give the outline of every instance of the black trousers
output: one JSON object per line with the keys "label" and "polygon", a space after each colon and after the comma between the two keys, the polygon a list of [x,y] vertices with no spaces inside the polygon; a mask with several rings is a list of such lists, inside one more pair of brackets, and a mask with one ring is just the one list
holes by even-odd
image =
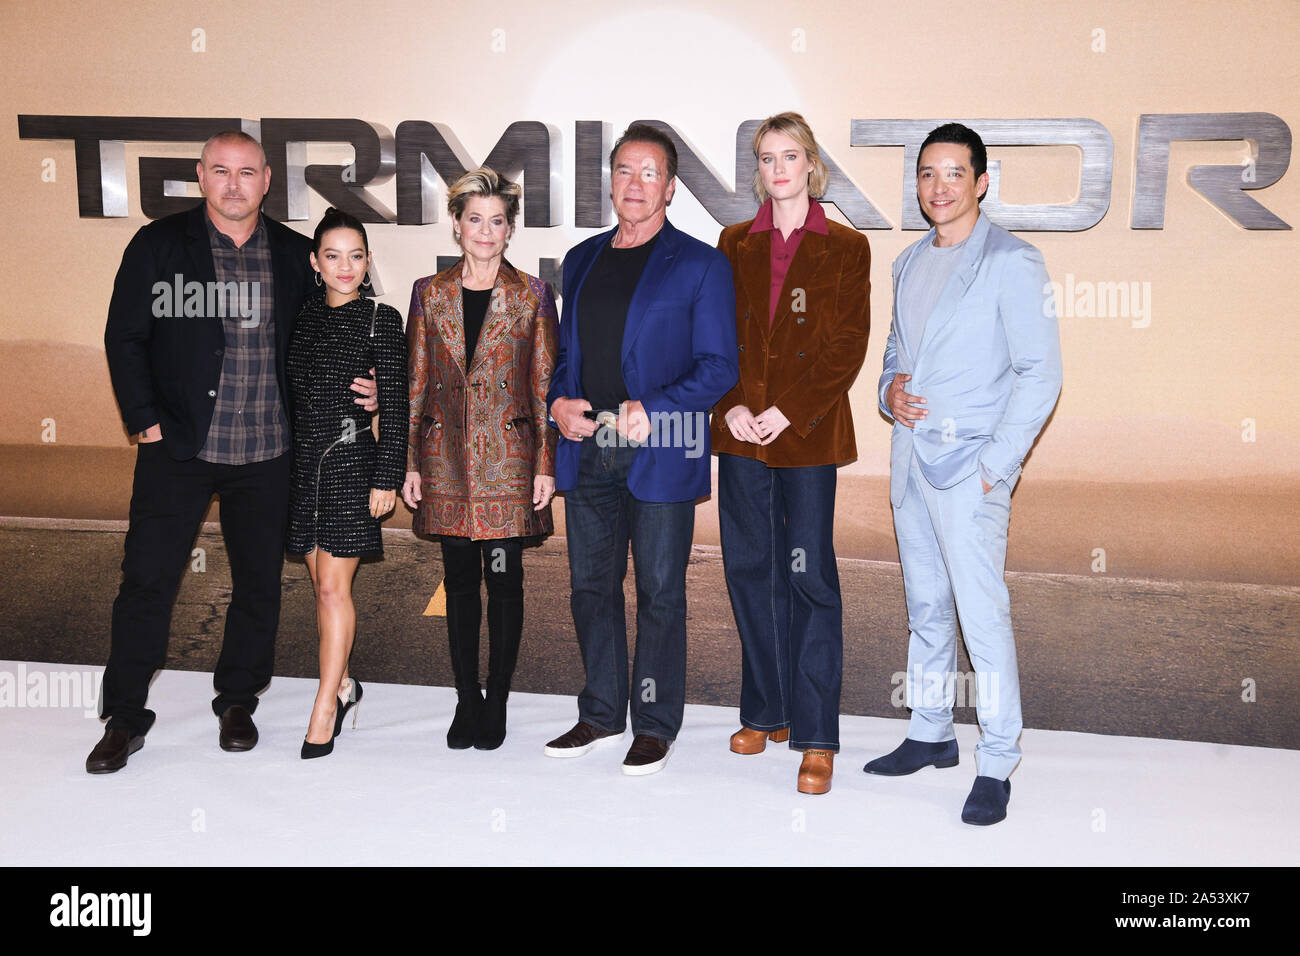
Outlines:
{"label": "black trousers", "polygon": [[280,606],[291,454],[245,465],[220,465],[197,459],[174,461],[159,441],[138,446],[120,589],[113,607],[111,649],[101,691],[102,713],[111,728],[122,728],[133,734],[146,734],[157,715],[145,707],[151,678],[165,663],[171,615],[182,574],[187,570],[202,515],[214,493],[220,498],[220,521],[231,570],[232,588],[220,657],[215,668],[213,712],[219,715],[234,704],[255,710],[259,693],[271,680]]}
{"label": "black trousers", "polygon": [[481,582],[486,581],[489,599],[523,600],[522,539],[517,537],[474,541],[467,538],[440,536],[440,542],[444,565],[444,583],[447,594],[479,594]]}

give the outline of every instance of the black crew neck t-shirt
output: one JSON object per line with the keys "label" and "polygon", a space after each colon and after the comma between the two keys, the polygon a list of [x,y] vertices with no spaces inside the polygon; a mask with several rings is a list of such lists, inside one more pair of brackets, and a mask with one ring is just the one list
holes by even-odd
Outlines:
{"label": "black crew neck t-shirt", "polygon": [[465,363],[467,372],[471,365],[477,342],[482,329],[493,289],[473,290],[462,287],[463,326],[465,343]]}
{"label": "black crew neck t-shirt", "polygon": [[657,233],[649,241],[634,247],[621,249],[608,245],[601,251],[583,283],[578,300],[578,335],[582,358],[582,393],[594,409],[615,409],[629,398],[621,367],[623,339],[630,303],[658,237]]}

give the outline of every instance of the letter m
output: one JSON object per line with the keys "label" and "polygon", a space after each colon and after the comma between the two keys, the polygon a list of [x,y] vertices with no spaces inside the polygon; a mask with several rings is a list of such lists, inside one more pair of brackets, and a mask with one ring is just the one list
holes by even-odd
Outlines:
{"label": "letter m", "polygon": [[240,309],[240,298],[238,282],[232,280],[225,282],[216,281],[209,283],[208,289],[207,316],[212,317],[224,318],[238,316]]}
{"label": "letter m", "polygon": [[[480,164],[475,162],[447,125],[418,121],[403,121],[396,129],[397,175],[397,220],[400,225],[419,225],[438,221],[438,209],[445,203],[441,184],[449,185]],[[562,223],[562,198],[557,175],[562,161],[559,129],[538,121],[518,121],[510,124],[481,164],[511,179],[523,178],[523,225],[530,227],[551,227]]]}
{"label": "letter m", "polygon": [[82,703],[80,699],[81,684],[80,675],[74,672],[59,671],[50,673],[49,701],[55,706],[81,707]]}
{"label": "letter m", "polygon": [[129,894],[125,893],[112,894],[104,893],[101,897],[101,926],[127,926],[133,913]]}
{"label": "letter m", "polygon": [[967,672],[949,672],[948,679],[954,687],[950,696],[954,701],[954,707],[969,707],[974,706],[977,699],[977,675],[975,671]]}
{"label": "letter m", "polygon": [[[1097,282],[1097,303],[1099,315],[1103,317],[1128,317],[1130,313],[1130,290],[1128,282]],[[1103,301],[1105,304],[1103,312]]]}

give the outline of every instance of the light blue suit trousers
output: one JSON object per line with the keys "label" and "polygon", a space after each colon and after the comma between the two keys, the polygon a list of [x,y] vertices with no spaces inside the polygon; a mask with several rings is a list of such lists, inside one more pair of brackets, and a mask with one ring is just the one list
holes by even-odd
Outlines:
{"label": "light blue suit trousers", "polygon": [[[978,470],[948,489],[936,489],[924,476],[916,459],[912,458],[902,503],[893,510],[904,581],[910,632],[905,700],[912,713],[907,736],[918,741],[935,742],[954,739],[953,708],[959,687],[968,703],[973,690],[982,734],[976,752],[977,774],[1006,780],[1021,758],[1018,740],[1022,727],[1017,660],[1004,575],[1011,489],[1001,480],[985,495]],[[958,675],[956,646],[958,622],[976,675]]]}

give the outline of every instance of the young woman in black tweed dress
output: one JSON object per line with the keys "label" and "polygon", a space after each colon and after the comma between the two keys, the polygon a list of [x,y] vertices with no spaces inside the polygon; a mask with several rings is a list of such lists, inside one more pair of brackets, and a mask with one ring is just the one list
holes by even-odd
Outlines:
{"label": "young woman in black tweed dress", "polygon": [[[371,261],[364,226],[352,216],[330,208],[315,230],[311,263],[325,292],[308,298],[297,318],[287,362],[293,420],[294,455],[287,551],[304,556],[315,589],[320,645],[321,678],[301,756],[307,758],[330,754],[346,713],[361,699],[362,686],[347,675],[355,629],[351,584],[362,555],[382,553],[380,518],[392,510],[405,473],[408,407],[406,342],[400,312],[359,295]],[[350,382],[373,368],[378,388],[379,438],[375,439],[369,418],[355,404]]]}

